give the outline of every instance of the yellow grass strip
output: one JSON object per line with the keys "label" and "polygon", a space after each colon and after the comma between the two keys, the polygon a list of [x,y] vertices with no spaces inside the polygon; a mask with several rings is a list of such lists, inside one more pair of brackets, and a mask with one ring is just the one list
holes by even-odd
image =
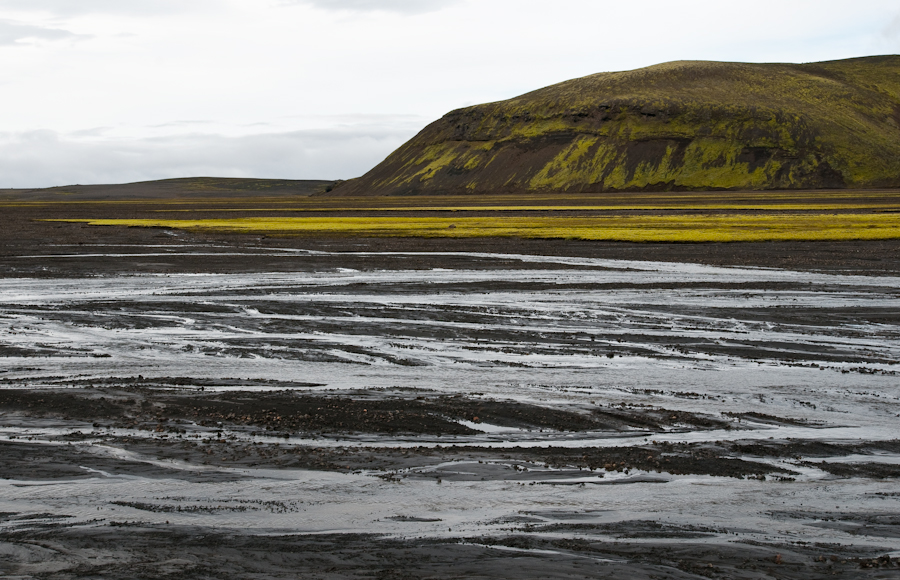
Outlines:
{"label": "yellow grass strip", "polygon": [[676,205],[617,205],[537,206],[441,206],[375,207],[357,206],[351,207],[231,208],[214,208],[169,209],[153,210],[158,213],[179,213],[208,211],[225,212],[473,212],[477,211],[524,212],[595,211],[683,211],[688,210],[697,211],[720,210],[743,211],[800,211],[871,210],[893,210],[900,211],[900,204],[772,204],[750,205],[722,204],[680,204]]}
{"label": "yellow grass strip", "polygon": [[647,242],[737,242],[744,241],[900,239],[900,214],[836,214],[830,215],[781,214],[775,215],[605,216],[579,217],[457,217],[447,218],[425,217],[301,217],[186,220],[146,219],[81,219],[47,220],[84,223],[107,226],[156,227],[193,230],[242,233],[266,233],[283,235],[381,237],[489,237],[558,238]]}

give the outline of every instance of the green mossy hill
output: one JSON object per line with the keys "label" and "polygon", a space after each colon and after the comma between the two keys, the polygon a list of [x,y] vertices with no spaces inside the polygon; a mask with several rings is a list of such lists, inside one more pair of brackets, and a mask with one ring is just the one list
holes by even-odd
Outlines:
{"label": "green mossy hill", "polygon": [[429,126],[361,178],[344,183],[333,192],[339,195],[399,195],[464,193],[589,192],[649,190],[778,189],[900,187],[900,56],[882,56],[806,64],[753,64],[684,61],[667,63],[633,71],[597,74],[547,87],[512,99],[453,111]]}

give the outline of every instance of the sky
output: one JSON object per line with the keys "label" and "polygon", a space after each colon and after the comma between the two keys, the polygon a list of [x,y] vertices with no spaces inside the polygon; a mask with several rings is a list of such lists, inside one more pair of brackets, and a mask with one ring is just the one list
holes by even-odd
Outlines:
{"label": "sky", "polygon": [[0,0],[0,188],[129,182],[176,177],[205,176],[299,179],[347,179],[363,174],[433,120],[456,108],[509,98],[556,82],[604,71],[627,70],[674,60],[707,60],[761,62],[807,62],[900,52],[900,7],[896,0],[760,0],[750,3],[698,0],[644,0],[640,3],[600,0],[145,0]]}

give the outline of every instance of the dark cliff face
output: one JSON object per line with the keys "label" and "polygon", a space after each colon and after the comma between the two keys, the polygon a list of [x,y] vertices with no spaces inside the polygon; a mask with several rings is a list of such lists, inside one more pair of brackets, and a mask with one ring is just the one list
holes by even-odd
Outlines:
{"label": "dark cliff face", "polygon": [[455,110],[433,123],[364,176],[341,185],[333,193],[339,195],[426,195],[437,194],[739,189],[745,190],[900,186],[900,56],[884,56],[803,65],[694,62],[674,62],[629,72],[599,74],[561,83],[505,101]]}

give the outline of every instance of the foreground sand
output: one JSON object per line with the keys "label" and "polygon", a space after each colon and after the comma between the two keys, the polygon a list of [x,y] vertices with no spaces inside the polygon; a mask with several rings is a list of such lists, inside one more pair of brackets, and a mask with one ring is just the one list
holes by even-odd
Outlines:
{"label": "foreground sand", "polygon": [[2,242],[0,417],[0,574],[25,578],[246,578],[345,577],[624,578],[875,578],[897,573],[900,449],[895,427],[900,408],[898,381],[898,242],[643,245],[570,241],[271,238],[30,221],[61,216],[58,207],[30,206],[11,211]]}

